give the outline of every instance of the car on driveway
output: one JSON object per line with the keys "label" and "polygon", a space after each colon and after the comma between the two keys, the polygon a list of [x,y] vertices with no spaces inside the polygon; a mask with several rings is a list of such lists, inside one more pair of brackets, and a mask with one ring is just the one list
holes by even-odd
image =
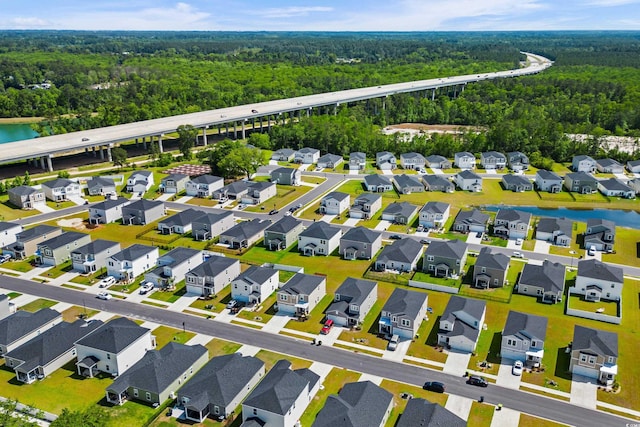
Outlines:
{"label": "car on driveway", "polygon": [[112,276],[107,276],[98,282],[98,287],[101,288],[105,288],[112,285],[116,283],[116,279]]}
{"label": "car on driveway", "polygon": [[327,319],[324,324],[322,328],[320,333],[326,335],[329,333],[333,325],[333,320],[329,319]]}
{"label": "car on driveway", "polygon": [[227,309],[231,309],[235,307],[238,303],[236,300],[233,299],[227,303],[226,307]]}
{"label": "car on driveway", "polygon": [[443,383],[439,382],[425,382],[423,386],[424,391],[425,390],[430,391],[438,393],[444,393],[445,391],[445,386]]}
{"label": "car on driveway", "polygon": [[431,244],[431,240],[427,239],[421,239],[420,242],[422,244]]}
{"label": "car on driveway", "polygon": [[483,377],[475,375],[471,375],[468,379],[467,382],[468,384],[477,386],[482,387],[486,387],[489,385],[488,384],[487,380]]}
{"label": "car on driveway", "polygon": [[140,292],[139,290],[140,295],[144,295],[154,289],[155,285],[151,282],[146,282],[140,286]]}
{"label": "car on driveway", "polygon": [[395,351],[397,348],[399,341],[399,335],[396,334],[392,336],[388,344],[387,349],[391,351]]}
{"label": "car on driveway", "polygon": [[104,300],[110,300],[112,297],[112,295],[105,291],[101,291],[95,296],[98,298]]}
{"label": "car on driveway", "polygon": [[512,368],[512,374],[516,376],[521,376],[523,371],[523,363],[520,361],[515,361]]}

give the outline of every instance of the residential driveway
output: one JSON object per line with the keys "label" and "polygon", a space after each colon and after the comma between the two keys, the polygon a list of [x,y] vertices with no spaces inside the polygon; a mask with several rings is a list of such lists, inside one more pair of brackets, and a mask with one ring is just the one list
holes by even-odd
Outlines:
{"label": "residential driveway", "polygon": [[491,175],[496,175],[497,173],[498,172],[494,169],[487,169],[486,168],[485,173],[489,175],[493,174]]}
{"label": "residential driveway", "polygon": [[202,334],[197,334],[186,343],[186,345],[203,345],[203,346],[210,342],[213,338],[213,337],[208,335]]}
{"label": "residential driveway", "polygon": [[458,416],[463,419],[467,421],[473,401],[474,400],[456,395],[450,394],[447,399],[445,406],[445,408]]}
{"label": "residential driveway", "polygon": [[601,261],[602,254],[600,251],[596,251],[593,256],[588,254],[588,250],[584,250],[583,260],[595,259],[599,261]]}
{"label": "residential driveway", "polygon": [[391,170],[382,170],[382,174],[385,175],[393,175],[393,171]]}
{"label": "residential driveway", "polygon": [[361,220],[357,218],[348,218],[344,223],[345,226],[349,226],[352,227],[356,226],[356,224]]}
{"label": "residential driveway", "polygon": [[535,243],[534,250],[537,254],[538,253],[548,254],[551,246],[550,242],[540,240],[536,240]]}
{"label": "residential driveway", "polygon": [[45,204],[42,204],[34,206],[34,209],[37,210],[42,213],[48,213],[53,212],[56,210],[52,208]]}
{"label": "residential driveway", "polygon": [[405,357],[411,343],[411,340],[407,339],[403,339],[399,342],[395,351],[385,350],[382,356],[383,359],[393,360],[398,362],[402,362]]}
{"label": "residential driveway", "polygon": [[368,381],[369,381],[377,385],[380,385],[383,379],[384,378],[365,373],[363,373],[358,380],[359,382]]}
{"label": "residential driveway", "polygon": [[596,409],[597,399],[597,385],[593,379],[578,375],[573,375],[570,397],[570,403],[592,409]]}
{"label": "residential driveway", "polygon": [[271,318],[261,330],[277,334],[280,332],[289,321],[293,319],[291,316],[283,314],[278,313]]}
{"label": "residential driveway", "polygon": [[349,175],[357,175],[361,173],[361,171],[354,169],[350,169],[349,171]]}
{"label": "residential driveway", "polygon": [[261,349],[261,348],[254,346],[246,344],[245,344],[237,350],[237,352],[244,356],[255,356]]}
{"label": "residential driveway", "polygon": [[163,193],[154,200],[165,201],[166,201],[170,199],[174,194],[170,193]]}
{"label": "residential driveway", "polygon": [[467,244],[481,244],[482,242],[482,237],[477,237],[477,233],[473,232],[469,232],[467,236],[466,241]]}
{"label": "residential driveway", "polygon": [[308,164],[300,164],[298,170],[303,171],[305,171],[312,165]]}
{"label": "residential driveway", "polygon": [[391,222],[386,220],[380,220],[380,222],[376,225],[375,230],[380,231],[384,231],[388,229],[388,228],[391,224]]}
{"label": "residential driveway", "polygon": [[184,196],[175,201],[178,203],[185,203],[192,199],[194,197],[190,196]]}
{"label": "residential driveway", "polygon": [[435,175],[444,175],[444,172],[440,169],[430,168],[431,172]]}
{"label": "residential driveway", "polygon": [[513,360],[503,358],[499,367],[496,384],[508,388],[515,389],[519,389],[521,380],[521,376],[517,376],[512,374]]}
{"label": "residential driveway", "polygon": [[278,166],[278,161],[276,160],[269,160],[269,163],[268,164],[272,166]]}
{"label": "residential driveway", "polygon": [[628,178],[624,173],[614,173],[615,178],[625,181],[629,179]]}
{"label": "residential driveway", "polygon": [[336,215],[325,215],[319,220],[329,223],[331,223],[332,220],[336,218]]}
{"label": "residential driveway", "polygon": [[[317,340],[323,341],[323,345],[328,345],[332,346],[338,339],[341,333],[344,329],[339,326],[333,326],[327,335],[320,334],[318,330],[318,335]],[[322,328],[319,326],[319,330]]]}
{"label": "residential driveway", "polygon": [[77,205],[84,205],[86,202],[85,198],[73,196],[69,196],[68,199]]}
{"label": "residential driveway", "polygon": [[521,245],[517,245],[516,242],[516,240],[509,239],[507,242],[507,249],[510,249],[517,250],[521,249]]}
{"label": "residential driveway", "polygon": [[520,412],[504,407],[500,410],[495,410],[492,419],[490,427],[518,427],[520,418]]}
{"label": "residential driveway", "polygon": [[447,359],[444,366],[443,371],[450,374],[459,376],[463,376],[467,372],[471,354],[467,353],[458,352],[454,350],[449,351]]}

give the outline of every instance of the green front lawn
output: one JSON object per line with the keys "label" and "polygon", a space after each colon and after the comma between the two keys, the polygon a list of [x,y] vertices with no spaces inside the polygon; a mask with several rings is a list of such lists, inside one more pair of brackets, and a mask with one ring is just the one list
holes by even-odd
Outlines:
{"label": "green front lawn", "polygon": [[222,355],[232,354],[238,351],[242,346],[241,344],[220,339],[214,338],[205,345],[209,352],[209,358]]}
{"label": "green front lawn", "polygon": [[176,285],[175,289],[166,291],[161,289],[156,290],[150,295],[149,299],[152,299],[165,302],[172,303],[176,302],[182,295],[186,294],[186,285],[184,280]]}
{"label": "green front lawn", "polygon": [[77,306],[73,306],[62,312],[62,317],[64,321],[69,322],[73,322],[79,318],[86,319],[90,318],[95,315],[99,312],[98,310],[88,309],[84,307]]}
{"label": "green front lawn", "polygon": [[429,292],[428,306],[432,308],[432,313],[428,314],[428,321],[423,321],[420,326],[417,334],[418,336],[410,345],[406,355],[444,363],[447,358],[447,354],[441,351],[437,346],[437,334],[439,327],[439,320],[450,298],[450,294],[439,292]]}
{"label": "green front lawn", "polygon": [[[329,294],[324,296],[307,317],[307,320],[303,321],[293,319],[286,324],[286,328],[309,333],[316,334],[320,332],[325,317],[324,313],[333,300],[333,296]],[[274,302],[275,304],[275,297]]]}
{"label": "green front lawn", "polygon": [[487,404],[474,401],[472,403],[467,422],[467,426],[489,427],[493,418],[494,411],[495,409],[494,405]]}
{"label": "green front lawn", "polygon": [[72,260],[68,260],[60,264],[49,269],[39,276],[43,277],[52,278],[57,278],[61,276],[66,273],[73,271]]}
{"label": "green front lawn", "polygon": [[317,415],[323,407],[325,405],[327,397],[332,394],[337,394],[346,383],[357,382],[361,374],[356,372],[334,367],[325,378],[322,384],[323,388],[319,390],[304,412],[300,420],[303,426],[311,426],[315,420]]}
{"label": "green front lawn", "polygon": [[156,346],[158,350],[163,347],[167,344],[172,341],[177,343],[184,344],[196,335],[196,334],[188,331],[184,331],[166,326],[163,325],[153,330],[152,333],[156,338]]}
{"label": "green front lawn", "polygon": [[57,304],[57,301],[48,300],[48,299],[41,298],[30,302],[18,308],[21,310],[29,312],[35,312],[40,310],[44,308],[49,308]]}
{"label": "green front lawn", "polygon": [[23,273],[30,271],[35,267],[31,263],[33,257],[29,258],[24,260],[9,261],[2,264],[1,267]]}
{"label": "green front lawn", "polygon": [[614,248],[616,253],[602,255],[602,261],[606,262],[630,265],[640,265],[640,230],[621,227],[616,227],[616,235]]}
{"label": "green front lawn", "polygon": [[41,213],[36,210],[23,210],[18,208],[12,204],[8,200],[8,194],[0,195],[0,221],[10,221],[27,217],[35,215]]}
{"label": "green front lawn", "polygon": [[296,370],[296,369],[309,368],[312,363],[311,361],[282,354],[265,350],[261,350],[254,356],[261,360],[265,363],[265,368],[268,372],[278,360],[286,359],[291,362],[291,369]]}

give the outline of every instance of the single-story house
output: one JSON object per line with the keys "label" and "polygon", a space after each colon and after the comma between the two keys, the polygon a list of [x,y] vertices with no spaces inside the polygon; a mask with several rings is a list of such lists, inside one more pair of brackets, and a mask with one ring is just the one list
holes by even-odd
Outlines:
{"label": "single-story house", "polygon": [[392,181],[388,178],[382,175],[376,174],[369,174],[364,177],[364,186],[367,191],[374,192],[384,192],[393,190],[393,185]]}
{"label": "single-story house", "polygon": [[426,157],[426,164],[429,168],[434,169],[450,169],[452,166],[451,161],[444,157],[445,156],[437,155],[433,154]]}
{"label": "single-story house", "polygon": [[336,427],[341,424],[347,426],[385,427],[394,405],[393,395],[379,386],[369,381],[356,382],[344,384],[337,395],[333,394],[328,396],[323,407],[317,415],[311,427]]}
{"label": "single-story house", "polygon": [[609,158],[603,159],[596,159],[596,168],[598,172],[605,173],[620,174],[624,174],[624,166],[616,160]]}
{"label": "single-story house", "polygon": [[527,178],[521,175],[505,174],[502,178],[502,185],[505,190],[510,190],[516,192],[533,191],[533,183]]}
{"label": "single-story house", "polygon": [[426,191],[430,191],[434,192],[437,191],[449,193],[453,193],[455,190],[455,185],[448,179],[442,176],[438,175],[423,175],[422,178]]}
{"label": "single-story house", "polygon": [[598,190],[604,195],[610,197],[621,197],[629,199],[635,198],[636,194],[635,190],[621,180],[614,178],[610,178],[605,180],[598,180]]}
{"label": "single-story house", "polygon": [[416,175],[395,175],[393,179],[396,190],[401,194],[409,194],[421,192],[424,192],[425,188],[420,177]]}
{"label": "single-story house", "polygon": [[317,163],[317,168],[328,169],[334,169],[344,162],[343,156],[328,153],[318,158]]}
{"label": "single-story house", "polygon": [[294,158],[296,151],[292,149],[284,148],[277,150],[272,153],[271,160],[279,161],[284,162],[292,162]]}
{"label": "single-story house", "polygon": [[412,204],[407,202],[393,202],[386,207],[383,211],[381,217],[382,220],[390,221],[396,224],[411,224],[418,212],[418,206]]}
{"label": "single-story house", "polygon": [[240,200],[248,193],[249,187],[249,182],[243,180],[239,180],[228,184],[224,186],[220,189],[213,192],[212,198],[219,201],[220,203],[224,202],[228,200]]}
{"label": "single-story house", "polygon": [[192,227],[193,221],[202,217],[205,213],[202,211],[191,208],[186,209],[178,212],[158,222],[157,228],[159,232],[166,235],[175,233],[178,234],[184,234],[192,231]]}
{"label": "single-story house", "polygon": [[417,426],[434,427],[440,426],[453,427],[466,427],[468,422],[447,409],[439,404],[430,402],[422,398],[414,398],[408,400],[406,406],[395,427],[413,427]]}
{"label": "single-story house", "polygon": [[86,181],[87,190],[89,195],[104,195],[102,196],[116,195],[117,190],[116,185],[113,178],[101,177],[94,177]]}
{"label": "single-story house", "polygon": [[0,357],[41,334],[62,321],[62,315],[57,311],[46,307],[35,312],[31,312],[20,310],[0,320]]}

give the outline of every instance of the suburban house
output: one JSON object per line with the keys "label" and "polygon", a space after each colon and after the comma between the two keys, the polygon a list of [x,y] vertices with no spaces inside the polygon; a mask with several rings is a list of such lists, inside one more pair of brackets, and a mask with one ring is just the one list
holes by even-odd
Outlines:
{"label": "suburban house", "polygon": [[317,163],[317,168],[328,169],[334,169],[344,162],[343,156],[328,153],[318,158]]}
{"label": "suburban house", "polygon": [[248,193],[249,185],[247,181],[240,180],[228,184],[224,186],[220,189],[213,192],[212,198],[219,201],[220,203],[224,202],[228,200],[240,200]]}
{"label": "suburban house", "polygon": [[598,251],[612,251],[615,243],[616,229],[614,221],[596,218],[592,218],[587,221],[587,226],[583,240],[585,249],[593,248]]}
{"label": "suburban house", "polygon": [[301,179],[301,172],[299,169],[283,167],[275,169],[270,172],[270,181],[276,184],[296,186],[300,185]]}
{"label": "suburban house", "polygon": [[395,224],[405,224],[410,225],[413,221],[418,212],[419,207],[407,202],[393,202],[386,207],[383,211],[381,217],[382,220],[390,221]]}
{"label": "suburban house", "polygon": [[559,246],[569,246],[573,239],[573,223],[571,220],[561,217],[562,218],[548,217],[543,217],[539,219],[536,229],[535,239],[549,242]]}
{"label": "suburban house", "polygon": [[162,201],[149,200],[145,199],[141,199],[132,202],[122,207],[122,221],[123,225],[147,225],[159,219],[166,214],[164,204]]}
{"label": "suburban house", "polygon": [[598,180],[590,174],[580,171],[582,172],[575,172],[566,174],[564,178],[564,186],[567,190],[567,191],[580,193],[583,194],[587,194],[596,193],[598,186]]}
{"label": "suburban house", "polygon": [[369,219],[382,208],[382,198],[379,194],[363,193],[356,197],[353,204],[349,209],[349,218],[362,219]]}
{"label": "suburban house", "polygon": [[194,422],[201,423],[208,417],[218,420],[225,419],[234,413],[237,407],[257,384],[264,375],[265,371],[264,361],[252,356],[244,356],[238,353],[213,357],[202,368],[195,373],[191,379],[178,390],[177,401],[184,406],[186,419]]}
{"label": "suburban house", "polygon": [[298,241],[299,234],[304,230],[303,222],[291,216],[285,216],[264,230],[264,246],[270,250],[283,250],[289,247]]}
{"label": "suburban house", "polygon": [[618,372],[617,360],[618,358],[618,337],[617,333],[575,325],[573,339],[571,346],[571,357],[569,369],[573,375],[580,375],[589,378],[595,379],[599,382],[608,386],[612,385]]}
{"label": "suburban house", "polygon": [[450,206],[448,203],[432,201],[428,201],[422,208],[419,213],[419,225],[423,226],[426,229],[435,229],[443,227],[449,217],[450,210]]}
{"label": "suburban house", "polygon": [[443,156],[434,154],[426,157],[426,164],[429,168],[434,169],[450,169],[452,166],[451,162]]}
{"label": "suburban house", "polygon": [[620,180],[615,178],[611,178],[604,180],[598,180],[598,189],[603,195],[611,197],[621,197],[630,199],[635,198],[636,192],[631,187]]}
{"label": "suburban house", "polygon": [[411,340],[415,337],[425,315],[428,304],[428,296],[426,293],[403,289],[399,288],[395,288],[383,307],[379,321],[379,333],[389,337],[396,335],[402,338]]}
{"label": "suburban house", "polygon": [[361,325],[375,303],[377,299],[377,283],[372,281],[347,277],[335,292],[334,299],[325,312],[327,318],[333,321],[335,325],[346,327],[351,327]]}
{"label": "suburban house", "polygon": [[627,185],[631,188],[636,192],[636,195],[640,194],[640,178],[634,178],[636,179],[632,179],[627,182]]}
{"label": "suburban house", "polygon": [[91,274],[95,272],[107,267],[107,259],[112,255],[121,251],[121,243],[102,239],[97,239],[85,245],[72,250],[70,255],[72,262],[73,270],[79,271],[84,274]]}
{"label": "suburban house", "polygon": [[328,396],[323,407],[317,415],[312,425],[314,427],[360,426],[375,427],[384,427],[394,406],[393,395],[384,389],[369,381],[362,381],[344,384],[337,395],[333,394]]}
{"label": "suburban house", "polygon": [[572,292],[573,294],[582,295],[586,301],[592,301],[597,302],[601,300],[616,301],[621,301],[624,280],[624,276],[622,268],[593,259],[579,261],[577,274]]}
{"label": "suburban house", "polygon": [[527,155],[519,151],[507,152],[507,163],[510,169],[514,171],[523,171],[528,170],[529,166],[529,159]]}
{"label": "suburban house", "polygon": [[525,264],[519,278],[518,284],[515,290],[518,294],[533,296],[539,298],[541,302],[545,303],[554,304],[561,302],[564,294],[566,271],[565,266],[559,263],[555,263],[545,259],[541,265],[531,264]]}
{"label": "suburban house", "polygon": [[103,323],[98,320],[89,322],[79,319],[72,323],[61,322],[50,328],[14,349],[4,354],[5,366],[14,370],[18,381],[29,384],[34,382],[38,379],[43,379],[75,358],[75,342],[94,331]]}
{"label": "suburban house", "polygon": [[536,172],[535,181],[536,186],[537,190],[541,191],[545,191],[551,193],[558,193],[562,191],[563,182],[563,178],[553,172],[541,169]]}
{"label": "suburban house", "polygon": [[350,195],[346,193],[338,192],[334,191],[329,193],[322,198],[320,202],[319,212],[322,214],[335,215],[340,215],[349,208],[350,202]]}
{"label": "suburban house", "polygon": [[400,163],[403,169],[408,169],[417,170],[424,169],[426,164],[426,159],[422,154],[414,152],[410,152],[408,153],[404,153],[400,155]]}
{"label": "suburban house", "polygon": [[393,185],[392,181],[388,178],[382,175],[376,174],[369,174],[364,177],[364,185],[367,191],[374,192],[385,192],[393,190]]}
{"label": "suburban house", "polygon": [[334,251],[339,248],[340,240],[342,233],[341,228],[329,224],[323,221],[316,221],[298,235],[298,251],[307,256],[323,255],[328,256]]}
{"label": "suburban house", "polygon": [[356,171],[364,170],[366,166],[366,154],[362,152],[351,152],[349,158],[349,170],[358,170]]}
{"label": "suburban house", "polygon": [[157,261],[157,267],[144,275],[145,281],[153,283],[157,287],[167,289],[172,289],[185,278],[185,274],[190,270],[200,265],[203,261],[202,251],[195,249],[178,246],[165,254],[160,256]]}
{"label": "suburban house", "polygon": [[460,189],[465,191],[480,192],[482,191],[482,177],[468,169],[465,169],[460,172],[456,174],[454,180],[456,184]]}
{"label": "suburban house", "polygon": [[546,334],[548,319],[545,317],[510,310],[502,332],[502,336],[500,354],[502,358],[523,362],[527,366],[539,366],[542,361],[544,354],[544,343],[546,338]]}
{"label": "suburban house", "polygon": [[585,155],[577,155],[572,157],[572,165],[571,169],[576,172],[583,172],[591,174],[595,172],[597,167],[595,160],[589,156]]}
{"label": "suburban house", "polygon": [[146,352],[156,347],[155,336],[151,335],[151,330],[143,327],[128,318],[118,317],[105,323],[88,335],[76,341],[77,364],[77,374],[92,378],[100,372],[110,375],[118,376],[123,374],[144,356]]}
{"label": "suburban house", "polygon": [[438,344],[454,350],[471,353],[474,352],[484,323],[486,312],[486,302],[482,300],[462,297],[456,295],[452,295],[440,319],[438,334]]}
{"label": "suburban house", "polygon": [[221,177],[205,174],[190,179],[185,185],[186,195],[188,196],[204,198],[208,198],[212,197],[215,191],[221,189],[224,185],[224,181]]}
{"label": "suburban house", "polygon": [[184,234],[190,232],[192,229],[192,224],[194,220],[204,215],[203,211],[192,209],[194,208],[188,208],[164,219],[158,222],[157,230],[161,233],[166,235],[175,233],[178,234]]}
{"label": "suburban house", "polygon": [[492,253],[491,249],[487,247],[483,247],[480,251],[475,264],[473,274],[473,286],[477,288],[492,288],[501,287],[505,284],[507,271],[510,261],[509,257],[501,253]]}
{"label": "suburban house", "polygon": [[326,277],[322,276],[299,273],[296,273],[283,285],[277,290],[276,299],[279,313],[284,313],[298,317],[304,317],[308,316],[326,294]]}
{"label": "suburban house", "polygon": [[241,249],[248,248],[258,241],[263,235],[264,230],[271,225],[271,221],[256,218],[254,219],[240,222],[231,228],[221,233],[219,239],[219,243],[228,245],[232,249],[240,250]]}
{"label": "suburban house", "polygon": [[291,363],[287,360],[279,360],[275,364],[253,390],[242,404],[242,426],[255,426],[266,425],[270,427],[292,427],[297,423],[318,390],[320,385],[320,377],[311,370],[306,368],[295,370],[291,370]]}
{"label": "suburban house", "polygon": [[134,244],[111,256],[107,260],[107,275],[112,276],[119,280],[131,281],[156,265],[159,254],[159,248],[140,244]]}
{"label": "suburban house", "polygon": [[425,189],[421,179],[418,175],[395,175],[393,179],[395,187],[399,194],[409,194],[421,192],[424,192]]}
{"label": "suburban house", "polygon": [[381,170],[391,170],[396,169],[396,165],[397,161],[395,156],[393,153],[386,151],[376,153],[376,166]]}
{"label": "suburban house", "polygon": [[241,198],[241,203],[249,205],[258,205],[263,203],[271,198],[276,196],[277,192],[277,188],[275,183],[271,182],[247,182],[248,186],[247,192]]}
{"label": "suburban house", "polygon": [[59,202],[76,198],[82,198],[82,193],[80,184],[69,179],[63,178],[56,178],[56,179],[42,183],[41,187],[44,192],[46,198],[55,202]]}
{"label": "suburban house", "polygon": [[527,236],[532,216],[530,213],[512,209],[499,209],[494,220],[493,234],[502,237],[509,239],[525,239]]}
{"label": "suburban house", "polygon": [[17,259],[24,259],[35,254],[39,244],[51,238],[58,236],[62,234],[62,229],[58,227],[43,224],[39,224],[32,228],[26,229],[17,234],[15,242],[4,247],[2,249],[3,254],[11,255],[12,258]]}
{"label": "suburban house", "polygon": [[448,241],[434,241],[429,244],[424,254],[423,267],[423,271],[431,274],[436,277],[455,277],[461,275],[464,269],[468,253],[467,244],[460,240],[455,239]]}
{"label": "suburban house", "polygon": [[351,228],[340,238],[339,248],[339,252],[344,259],[354,260],[357,259],[372,259],[375,254],[382,248],[382,233],[376,231],[365,227],[360,226]]}
{"label": "suburban house", "polygon": [[533,191],[533,183],[529,179],[524,176],[520,175],[509,174],[505,174],[502,178],[502,185],[505,190],[510,190],[516,192]]}
{"label": "suburban house", "polygon": [[437,427],[441,426],[452,427],[466,427],[468,422],[437,403],[433,403],[421,398],[415,398],[409,399],[403,412],[396,424],[395,427],[414,427],[418,426],[431,427]]}
{"label": "suburban house", "polygon": [[23,185],[6,190],[8,191],[9,201],[15,206],[21,209],[33,209],[39,207],[46,206],[46,199],[44,191],[35,189],[35,188],[28,186]]}
{"label": "suburban house", "polygon": [[455,166],[463,170],[468,169],[475,169],[476,165],[476,160],[475,156],[471,153],[467,152],[457,152],[454,156],[454,162]]}
{"label": "suburban house", "polygon": [[57,266],[70,259],[72,251],[91,242],[91,236],[88,234],[70,231],[48,239],[38,244],[35,255],[38,263],[48,266]]}
{"label": "suburban house", "polygon": [[627,162],[626,166],[627,170],[631,173],[640,173],[640,160],[631,160]]}
{"label": "suburban house", "polygon": [[240,275],[241,271],[239,260],[222,256],[211,256],[208,259],[189,271],[185,275],[185,280],[187,293],[199,295],[206,297],[215,296]]}
{"label": "suburban house", "polygon": [[222,212],[218,213],[203,213],[192,221],[191,230],[193,238],[198,241],[210,240],[218,236],[231,228],[235,225],[234,216],[232,212]]}
{"label": "suburban house", "polygon": [[177,194],[183,191],[185,191],[187,182],[190,180],[190,176],[183,174],[171,174],[163,178],[162,178],[158,189],[162,192],[170,194]]}
{"label": "suburban house", "polygon": [[314,148],[305,147],[295,152],[294,157],[294,162],[302,164],[313,164],[317,162],[320,156],[320,151]]}
{"label": "suburban house", "polygon": [[489,221],[489,215],[482,212],[477,209],[473,209],[469,211],[460,210],[456,217],[452,228],[455,231],[466,233],[470,232],[477,233],[483,233],[487,230],[487,226]]}
{"label": "suburban house", "polygon": [[249,304],[249,305],[262,303],[265,300],[278,288],[279,280],[279,271],[271,268],[259,267],[253,265],[243,272],[231,282],[231,295],[232,299]]}
{"label": "suburban house", "polygon": [[88,219],[90,224],[106,224],[114,222],[123,218],[123,213],[122,208],[126,205],[130,203],[130,200],[124,197],[119,197],[115,199],[107,199],[103,201],[89,206],[88,211],[89,211],[89,215]]}
{"label": "suburban house", "polygon": [[495,151],[488,151],[486,152],[482,152],[480,158],[480,162],[481,166],[485,169],[502,169],[506,167],[506,156],[502,153]]}
{"label": "suburban house", "polygon": [[17,237],[23,230],[22,225],[10,222],[0,222],[0,247],[4,247],[14,243],[17,241]]}
{"label": "suburban house", "polygon": [[130,399],[137,400],[150,404],[160,405],[170,398],[174,398],[177,390],[204,365],[208,362],[208,349],[201,345],[190,346],[174,342],[170,342],[159,350],[148,350],[143,357],[127,370],[116,378],[111,385],[106,388],[106,401],[116,405],[121,405]]}
{"label": "suburban house", "polygon": [[93,196],[98,195],[108,196],[111,195],[116,195],[117,193],[116,185],[113,178],[101,177],[94,177],[86,181],[87,190],[88,194]]}
{"label": "suburban house", "polygon": [[272,153],[271,160],[285,162],[292,162],[294,158],[296,151],[292,149],[284,148],[282,148]]}
{"label": "suburban house", "polygon": [[603,159],[596,159],[596,168],[598,172],[603,173],[620,174],[624,174],[624,166],[616,160],[609,158]]}
{"label": "suburban house", "polygon": [[1,320],[9,316],[14,313],[15,313],[16,309],[14,304],[9,301],[10,300],[9,296],[8,296],[4,294],[0,294],[0,320]]}
{"label": "suburban house", "polygon": [[438,175],[423,175],[422,178],[426,191],[430,191],[434,192],[437,191],[449,193],[453,193],[455,190],[455,185],[448,179],[442,176]]}
{"label": "suburban house", "polygon": [[35,312],[31,312],[20,310],[0,320],[0,357],[41,334],[62,321],[62,317],[59,312],[48,308],[44,308]]}
{"label": "suburban house", "polygon": [[385,246],[380,254],[377,258],[375,264],[375,270],[380,271],[391,270],[403,272],[410,272],[416,269],[419,260],[423,252],[423,245],[415,240],[408,238],[394,241],[392,244]]}
{"label": "suburban house", "polygon": [[140,194],[145,192],[149,190],[154,184],[154,179],[152,171],[134,171],[130,176],[127,181],[126,187],[126,191],[131,193]]}

